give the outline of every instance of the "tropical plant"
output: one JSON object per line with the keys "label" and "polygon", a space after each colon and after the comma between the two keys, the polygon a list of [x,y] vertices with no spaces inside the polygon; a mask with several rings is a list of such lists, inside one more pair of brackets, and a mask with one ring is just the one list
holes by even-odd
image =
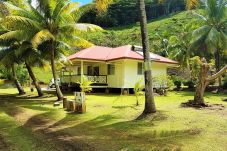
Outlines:
{"label": "tropical plant", "polygon": [[153,80],[154,86],[155,84],[158,89],[165,89],[172,90],[174,86],[174,81],[173,83],[172,77],[171,77],[167,75],[158,75],[160,76],[153,77]]}
{"label": "tropical plant", "polygon": [[0,86],[4,84],[6,82],[2,79],[0,79]]}
{"label": "tropical plant", "polygon": [[[44,95],[43,94],[39,85],[34,74],[31,66],[39,65],[43,65],[43,63],[41,55],[33,49],[31,43],[28,41],[20,41],[20,39],[15,36],[14,38],[13,35],[9,36],[12,32],[6,28],[2,27],[4,29],[0,30],[2,31],[0,34],[0,42],[4,45],[6,46],[7,45],[7,41],[16,41],[16,42],[18,45],[17,49],[15,49],[15,53],[16,57],[21,59],[20,61],[21,63],[24,62],[28,72],[37,90],[38,94],[40,97]],[[6,11],[1,12],[1,14],[3,18],[10,14],[10,11],[7,12],[8,9],[3,9]],[[13,43],[8,43],[9,48],[12,44]],[[1,2],[1,7],[5,7],[4,6]],[[26,78],[22,78],[22,79],[27,80]],[[19,80],[22,82],[24,81]]]}
{"label": "tropical plant", "polygon": [[92,91],[92,89],[91,85],[93,82],[89,80],[88,79],[87,77],[83,76],[82,77],[81,82],[77,82],[80,84],[81,92],[85,92],[84,93]]}
{"label": "tropical plant", "polygon": [[147,20],[145,8],[145,4],[144,0],[138,0],[139,8],[140,20],[141,32],[142,44],[143,48],[143,52],[145,68],[144,72],[145,90],[145,107],[143,113],[146,114],[154,113],[156,112],[156,108],[154,100],[153,85],[152,77],[151,62],[149,48],[149,42],[147,26]]}
{"label": "tropical plant", "polygon": [[8,3],[4,3],[2,8],[6,8],[11,13],[3,19],[1,24],[11,31],[9,36],[16,36],[17,39],[21,41],[30,41],[34,49],[41,53],[43,58],[49,61],[50,59],[53,76],[55,83],[58,100],[63,100],[63,95],[57,82],[57,77],[55,61],[57,59],[63,54],[64,54],[65,50],[69,50],[79,46],[88,47],[93,45],[84,39],[80,38],[81,35],[87,32],[91,32],[103,30],[101,28],[95,25],[87,24],[76,24],[75,21],[76,17],[75,15],[78,8],[79,4],[75,2],[71,2],[68,0],[63,0],[59,1],[55,0],[36,0],[37,8],[35,8],[28,3],[24,3],[27,5],[23,8],[19,8]]}
{"label": "tropical plant", "polygon": [[[215,57],[215,61],[216,71],[217,72],[220,70],[221,64],[220,56],[223,51],[227,46],[227,18],[226,14],[227,14],[226,10],[227,1],[225,0],[207,0],[204,2],[205,6],[205,15],[199,14],[194,12],[193,14],[199,19],[197,20],[203,24],[204,25],[194,31],[192,35],[192,42],[191,40],[192,45],[191,48],[194,49],[198,49],[205,45],[209,51],[213,53]],[[219,78],[219,86],[221,86],[221,78]]]}
{"label": "tropical plant", "polygon": [[25,94],[25,92],[19,80],[18,80],[16,71],[15,67],[15,63],[19,63],[20,59],[16,57],[15,53],[15,49],[17,49],[18,45],[14,44],[16,45],[13,45],[9,47],[1,47],[0,52],[0,60],[1,64],[7,68],[10,68],[12,73],[12,77],[14,81],[15,85],[16,86],[18,91],[20,95]]}
{"label": "tropical plant", "polygon": [[134,84],[134,89],[133,87],[135,98],[136,96],[136,106],[140,105],[139,104],[139,96],[143,94],[144,84],[141,84],[142,80],[142,79],[138,81]]}

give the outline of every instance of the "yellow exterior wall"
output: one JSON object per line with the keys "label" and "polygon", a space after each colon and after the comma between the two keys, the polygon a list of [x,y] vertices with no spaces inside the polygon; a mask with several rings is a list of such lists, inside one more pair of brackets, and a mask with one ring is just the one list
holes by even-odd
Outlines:
{"label": "yellow exterior wall", "polygon": [[[124,73],[124,80],[125,80],[122,86],[124,88],[133,88],[134,84],[141,79],[144,84],[144,75],[138,75],[137,70],[137,68],[138,62],[142,62],[141,61],[133,60],[125,60],[124,67],[125,68]],[[167,74],[167,64],[162,63],[152,62],[152,71],[153,77],[162,76],[166,76]]]}
{"label": "yellow exterior wall", "polygon": [[108,75],[107,78],[108,83],[108,87],[113,88],[122,88],[122,86],[124,82],[124,62],[122,61],[117,61],[115,62],[110,62],[110,64],[114,64],[115,66],[115,74],[113,75]]}
{"label": "yellow exterior wall", "polygon": [[[88,66],[92,66],[93,67],[99,66],[99,73],[100,75],[107,75],[108,88],[133,88],[134,87],[134,85],[137,81],[142,80],[142,82],[144,82],[144,75],[138,75],[138,63],[143,61],[131,60],[131,59],[122,59],[122,60],[113,61],[113,62],[89,62],[90,63],[84,64],[83,71],[85,75],[87,75],[87,68]],[[157,76],[166,76],[167,75],[167,64],[162,63],[152,62],[152,72],[153,72],[153,77],[157,77]],[[114,75],[107,75],[107,69],[108,64],[114,64],[115,65],[115,74]],[[66,77],[65,81],[67,81],[70,80],[71,82],[78,82],[78,77]],[[76,66],[71,67],[73,68],[73,72],[72,75],[77,75],[78,73],[77,72],[78,65]]]}

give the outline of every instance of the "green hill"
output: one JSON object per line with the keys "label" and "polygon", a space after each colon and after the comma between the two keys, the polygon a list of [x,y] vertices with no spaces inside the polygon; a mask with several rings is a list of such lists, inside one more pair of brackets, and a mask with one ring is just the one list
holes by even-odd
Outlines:
{"label": "green hill", "polygon": [[[149,35],[150,43],[152,50],[150,51],[158,52],[156,46],[161,43],[162,39],[168,39],[172,36],[178,36],[187,30],[190,32],[197,26],[195,20],[190,13],[191,12],[184,11],[179,13],[168,16],[164,18],[160,18],[156,20],[149,21],[148,26]],[[139,23],[128,26],[111,28],[112,29],[106,29],[106,32],[102,33],[96,33],[85,37],[96,45],[115,47],[122,45],[130,44],[135,45],[141,45],[141,43],[140,28]]]}

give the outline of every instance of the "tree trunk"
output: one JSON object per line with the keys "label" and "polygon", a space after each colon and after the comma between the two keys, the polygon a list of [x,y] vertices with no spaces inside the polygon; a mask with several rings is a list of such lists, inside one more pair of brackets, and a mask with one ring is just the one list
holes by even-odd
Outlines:
{"label": "tree trunk", "polygon": [[[219,70],[220,72],[220,53],[219,49],[217,49],[215,55],[215,60],[216,74]],[[219,91],[221,88],[222,84],[221,77],[218,77],[218,81]]]}
{"label": "tree trunk", "polygon": [[205,89],[208,83],[208,81],[206,80],[209,70],[210,69],[208,64],[207,63],[203,63],[201,66],[199,77],[199,81],[196,87],[196,89],[194,99],[194,103],[198,105],[204,106],[205,105],[204,96],[203,98],[205,90]]}
{"label": "tree trunk", "polygon": [[64,97],[62,93],[58,83],[57,80],[56,72],[55,63],[55,51],[56,50],[52,49],[51,54],[51,64],[52,72],[53,76],[56,89],[56,93],[58,98],[58,101],[63,100]]}
{"label": "tree trunk", "polygon": [[25,93],[25,92],[18,79],[17,78],[15,69],[15,65],[13,63],[12,68],[12,73],[14,82],[18,90],[19,94],[20,95],[26,94]]}
{"label": "tree trunk", "polygon": [[147,27],[147,19],[146,15],[145,6],[144,0],[138,0],[140,16],[140,20],[141,30],[142,41],[144,58],[144,63],[145,71],[144,69],[145,87],[145,108],[143,112],[145,114],[155,113],[156,111],[155,103],[154,101],[153,88],[152,75],[151,66],[151,62],[149,48],[149,41]]}
{"label": "tree trunk", "polygon": [[40,87],[40,85],[39,85],[33,72],[32,69],[29,64],[25,62],[26,67],[30,76],[32,80],[34,85],[35,85],[36,91],[37,89],[38,95],[39,97],[43,96],[43,93]]}
{"label": "tree trunk", "polygon": [[203,58],[202,63],[199,76],[199,81],[196,87],[196,91],[194,97],[194,103],[197,105],[205,106],[204,95],[205,90],[207,85],[212,81],[220,77],[224,74],[226,73],[227,69],[227,65],[220,70],[215,74],[209,77],[208,74],[210,68],[209,63],[208,65],[205,59],[204,60]]}

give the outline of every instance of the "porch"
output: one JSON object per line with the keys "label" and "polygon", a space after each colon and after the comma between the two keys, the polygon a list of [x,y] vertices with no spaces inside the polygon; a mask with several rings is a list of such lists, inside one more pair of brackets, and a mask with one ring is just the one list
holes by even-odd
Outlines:
{"label": "porch", "polygon": [[84,76],[87,79],[92,82],[92,87],[108,87],[108,65],[106,62],[96,61],[74,61],[71,65],[64,68],[62,68],[61,77],[61,83],[70,85],[71,84],[76,84],[81,82]]}

